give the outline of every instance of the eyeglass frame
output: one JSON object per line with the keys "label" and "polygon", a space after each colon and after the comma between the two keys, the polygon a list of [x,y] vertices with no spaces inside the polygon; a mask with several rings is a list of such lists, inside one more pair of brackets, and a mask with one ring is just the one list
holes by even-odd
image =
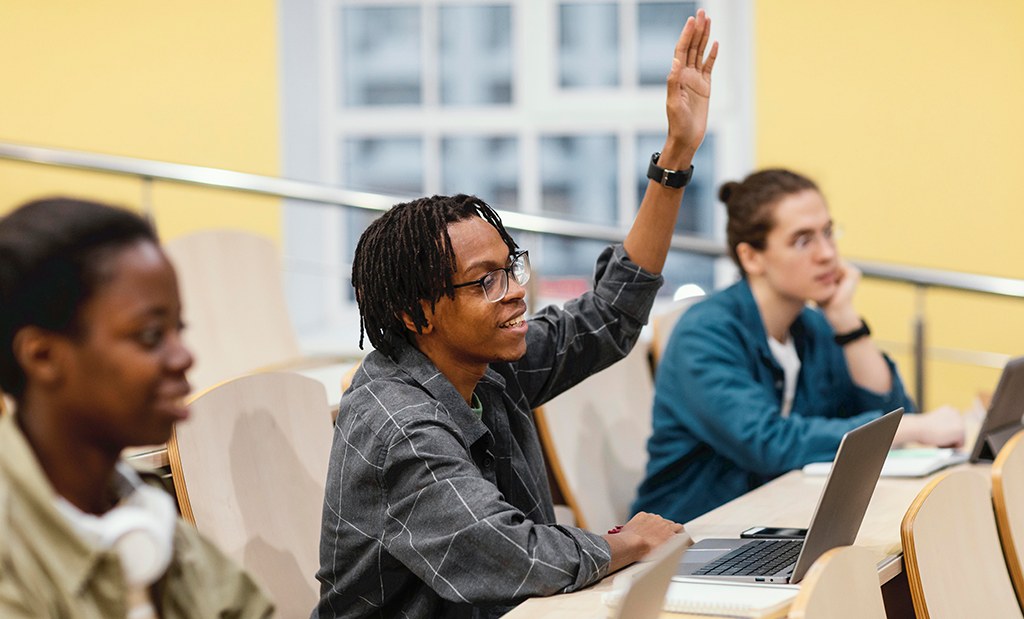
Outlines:
{"label": "eyeglass frame", "polygon": [[816,245],[822,243],[835,247],[837,242],[843,235],[844,229],[834,222],[830,220],[828,224],[824,229],[817,231],[806,231],[797,236],[793,243],[793,247],[797,250],[802,252],[811,249],[811,245]]}
{"label": "eyeglass frame", "polygon": [[[485,299],[489,302],[496,303],[504,299],[508,292],[509,280],[513,279],[521,286],[525,285],[529,280],[531,276],[531,269],[528,250],[522,250],[510,255],[508,266],[490,271],[480,278],[472,281],[452,285],[453,289],[477,285],[479,285],[483,291]],[[504,272],[504,289],[497,299],[490,299],[484,281],[500,272]],[[514,274],[513,270],[520,261],[523,263],[522,280]]]}

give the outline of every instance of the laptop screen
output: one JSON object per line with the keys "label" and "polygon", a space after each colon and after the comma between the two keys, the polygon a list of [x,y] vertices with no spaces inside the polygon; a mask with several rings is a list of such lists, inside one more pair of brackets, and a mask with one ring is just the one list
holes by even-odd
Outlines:
{"label": "laptop screen", "polygon": [[834,547],[852,544],[856,538],[885,460],[902,417],[903,409],[899,408],[879,418],[850,431],[844,435],[809,526],[808,531],[790,582],[799,582],[807,570],[820,555]]}

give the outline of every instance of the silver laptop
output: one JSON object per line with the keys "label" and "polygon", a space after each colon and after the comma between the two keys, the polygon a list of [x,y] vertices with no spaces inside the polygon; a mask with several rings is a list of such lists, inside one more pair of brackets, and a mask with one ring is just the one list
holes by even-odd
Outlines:
{"label": "silver laptop", "polygon": [[1023,427],[1022,420],[1024,416],[1024,357],[1018,357],[1008,361],[1001,375],[988,410],[980,429],[970,457],[972,463],[993,461],[1004,444],[1019,430]]}
{"label": "silver laptop", "polygon": [[700,577],[745,582],[782,583],[797,583],[820,555],[835,547],[852,544],[856,537],[904,410],[900,408],[846,433],[842,439],[804,540],[720,539],[703,540],[687,550],[677,569],[676,577]]}

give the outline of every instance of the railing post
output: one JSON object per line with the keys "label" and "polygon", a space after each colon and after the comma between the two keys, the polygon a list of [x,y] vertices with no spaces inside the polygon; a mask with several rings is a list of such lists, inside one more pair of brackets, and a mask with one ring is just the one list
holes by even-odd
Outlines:
{"label": "railing post", "polygon": [[926,369],[925,365],[926,349],[925,343],[926,327],[925,306],[927,287],[919,284],[915,286],[915,309],[913,323],[912,345],[914,358],[914,380],[915,400],[920,411],[926,410],[925,393],[925,381]]}

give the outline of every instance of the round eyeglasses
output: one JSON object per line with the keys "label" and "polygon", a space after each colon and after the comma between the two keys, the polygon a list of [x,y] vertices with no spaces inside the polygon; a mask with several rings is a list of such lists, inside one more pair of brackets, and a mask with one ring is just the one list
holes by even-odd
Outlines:
{"label": "round eyeglasses", "polygon": [[509,279],[510,275],[520,285],[525,285],[530,279],[531,271],[528,251],[521,251],[513,254],[509,257],[510,262],[509,266],[491,271],[479,279],[454,285],[453,288],[457,288],[478,285],[482,288],[486,299],[490,302],[500,302],[508,292]]}

